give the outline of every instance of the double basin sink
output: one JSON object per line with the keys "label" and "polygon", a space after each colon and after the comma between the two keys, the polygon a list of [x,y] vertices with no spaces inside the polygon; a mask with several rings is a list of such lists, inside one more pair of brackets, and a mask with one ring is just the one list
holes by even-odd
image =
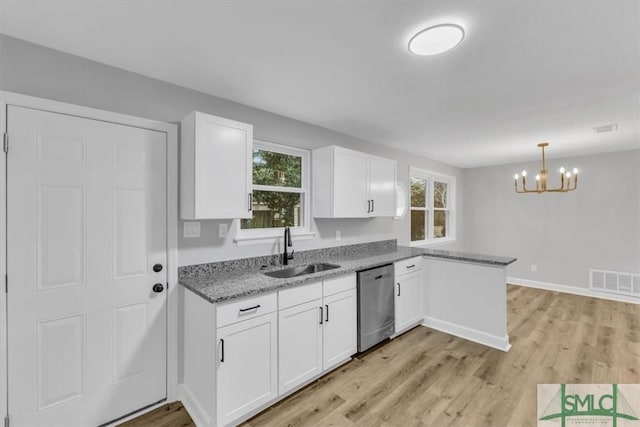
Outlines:
{"label": "double basin sink", "polygon": [[334,269],[341,267],[337,265],[325,263],[315,263],[306,265],[292,267],[263,273],[268,276],[276,278],[291,278],[311,274]]}

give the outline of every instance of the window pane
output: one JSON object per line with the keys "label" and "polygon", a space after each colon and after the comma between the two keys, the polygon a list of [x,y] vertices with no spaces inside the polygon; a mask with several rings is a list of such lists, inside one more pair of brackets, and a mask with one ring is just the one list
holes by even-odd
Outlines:
{"label": "window pane", "polygon": [[433,238],[439,238],[446,237],[447,231],[448,212],[446,211],[438,210],[434,212],[434,227]]}
{"label": "window pane", "polygon": [[411,206],[416,207],[426,207],[426,181],[422,179],[415,178],[411,177]]}
{"label": "window pane", "polygon": [[260,149],[253,149],[253,184],[287,187],[301,188],[301,180],[302,158],[298,156],[278,153]]}
{"label": "window pane", "polygon": [[250,219],[245,219],[241,220],[241,229],[264,228],[275,228],[288,226],[295,227],[302,226],[302,193],[294,193],[263,191],[254,191],[252,209],[253,217]]}
{"label": "window pane", "polygon": [[425,240],[426,236],[425,235],[426,228],[425,227],[425,220],[428,213],[427,211],[419,210],[411,210],[411,241],[418,241]]}
{"label": "window pane", "polygon": [[447,194],[448,184],[443,182],[434,181],[434,208],[447,208]]}

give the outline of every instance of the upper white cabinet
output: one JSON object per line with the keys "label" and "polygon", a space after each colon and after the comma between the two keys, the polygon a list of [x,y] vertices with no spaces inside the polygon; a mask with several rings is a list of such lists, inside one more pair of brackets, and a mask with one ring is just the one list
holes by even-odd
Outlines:
{"label": "upper white cabinet", "polygon": [[336,146],[330,146],[313,150],[312,166],[313,180],[313,211],[314,217],[327,218],[346,218],[353,217],[358,218],[395,215],[395,195],[397,168],[397,163],[392,160]]}
{"label": "upper white cabinet", "polygon": [[369,155],[369,198],[371,201],[371,209],[370,216],[381,217],[392,217],[396,215],[396,192],[397,170],[397,162],[392,160],[372,155]]}
{"label": "upper white cabinet", "polygon": [[252,125],[197,112],[193,112],[181,122],[181,218],[186,219],[251,218],[251,202],[253,127]]}

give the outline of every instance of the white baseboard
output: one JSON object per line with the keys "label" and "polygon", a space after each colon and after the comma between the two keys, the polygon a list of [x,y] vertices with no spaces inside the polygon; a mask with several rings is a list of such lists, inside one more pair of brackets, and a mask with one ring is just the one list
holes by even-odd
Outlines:
{"label": "white baseboard", "polygon": [[210,425],[209,418],[206,413],[202,408],[191,392],[189,388],[184,384],[180,384],[178,387],[178,399],[182,402],[184,407],[197,427],[207,427]]}
{"label": "white baseboard", "polygon": [[588,288],[582,288],[571,286],[531,280],[512,277],[507,277],[507,283],[515,285],[536,288],[578,295],[629,303],[640,304],[640,298],[625,295],[602,292]]}
{"label": "white baseboard", "polygon": [[469,328],[441,320],[425,316],[422,325],[434,329],[465,339],[485,345],[506,352],[511,348],[508,335],[502,337],[489,334],[475,329]]}

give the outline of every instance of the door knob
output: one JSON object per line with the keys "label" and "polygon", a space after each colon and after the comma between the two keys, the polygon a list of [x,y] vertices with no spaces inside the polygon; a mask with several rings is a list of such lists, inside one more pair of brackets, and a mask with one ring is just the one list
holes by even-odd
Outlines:
{"label": "door knob", "polygon": [[161,272],[163,268],[162,264],[158,264],[160,263],[153,265],[153,271],[156,272]]}
{"label": "door knob", "polygon": [[159,283],[155,283],[157,284],[154,284],[152,290],[157,293],[161,293],[164,289],[164,288],[163,284]]}

